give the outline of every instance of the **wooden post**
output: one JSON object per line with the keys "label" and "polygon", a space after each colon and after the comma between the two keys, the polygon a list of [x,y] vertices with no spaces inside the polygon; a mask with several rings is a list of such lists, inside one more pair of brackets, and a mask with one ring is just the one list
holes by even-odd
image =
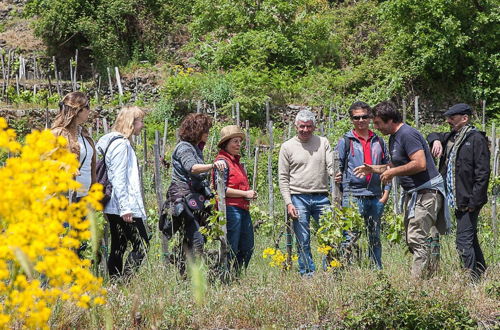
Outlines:
{"label": "wooden post", "polygon": [[225,188],[224,177],[223,172],[217,169],[218,173],[216,182],[216,186],[218,198],[218,210],[223,213],[224,220],[224,224],[221,229],[223,233],[219,238],[220,242],[219,257],[219,266],[225,271],[228,269],[227,260],[228,245],[227,240],[227,230],[226,221],[227,217],[225,195]]}
{"label": "wooden post", "polygon": [[485,131],[486,129],[486,114],[485,116],[486,110],[486,100],[482,100],[482,130]]}
{"label": "wooden post", "polygon": [[265,104],[266,118],[266,123],[269,123],[270,119],[270,103],[268,99]]}
{"label": "wooden post", "polygon": [[[340,184],[334,182],[333,180],[333,184],[331,187],[332,191],[332,205],[335,207],[341,207],[341,200],[342,198],[340,188]],[[340,170],[340,159],[338,151],[334,150],[332,154],[333,154],[333,178]]]}
{"label": "wooden post", "polygon": [[69,63],[70,73],[70,78],[72,89],[73,92],[77,90],[74,88],[73,77],[74,77],[73,72],[73,68],[72,64],[73,58],[71,58]]}
{"label": "wooden post", "polygon": [[105,68],[107,69],[108,79],[109,89],[111,97],[113,97],[114,92],[113,91],[113,87],[112,80],[111,76],[110,69],[109,67]]}
{"label": "wooden post", "polygon": [[161,180],[160,157],[160,144],[159,131],[155,129],[155,144],[153,145],[154,149],[154,174],[155,190],[157,199],[158,209],[160,213],[163,203],[163,189]]}
{"label": "wooden post", "polygon": [[96,135],[99,136],[100,127],[100,123],[98,118],[96,118]]}
{"label": "wooden post", "polygon": [[48,94],[50,98],[52,95],[52,91],[51,80],[50,75],[47,75],[48,81]]}
{"label": "wooden post", "polygon": [[269,204],[269,216],[272,220],[274,217],[274,204],[273,183],[272,162],[273,150],[274,146],[273,137],[273,122],[269,120],[268,124],[269,140],[268,164],[268,182]]}
{"label": "wooden post", "polygon": [[121,82],[120,75],[118,67],[115,67],[115,71],[116,79],[117,84],[119,93],[120,105],[124,106],[123,105],[123,90]]}
{"label": "wooden post", "polygon": [[143,146],[144,164],[144,171],[147,171],[148,163],[147,146],[147,136],[146,129],[144,129],[143,132]]}
{"label": "wooden post", "polygon": [[63,95],[63,90],[61,80],[62,82],[62,73],[60,72],[58,72],[58,77],[57,84],[60,94],[61,99]]}
{"label": "wooden post", "polygon": [[2,68],[2,98],[4,97],[6,90],[6,72],[4,60],[4,56],[2,52],[0,55],[0,56]]}
{"label": "wooden post", "polygon": [[73,91],[76,91],[77,89],[77,75],[78,57],[78,49],[76,49],[75,52],[75,64],[73,74]]}
{"label": "wooden post", "polygon": [[162,141],[161,156],[163,157],[165,156],[166,148],[167,137],[168,127],[168,118],[165,118],[164,125],[163,137]]}
{"label": "wooden post", "polygon": [[197,103],[196,112],[197,114],[201,113],[201,100],[198,100]]}
{"label": "wooden post", "polygon": [[287,266],[287,270],[291,270],[293,265],[292,266],[293,245],[293,230],[291,218],[288,216],[288,212],[287,207],[285,204],[284,213],[285,218],[286,234],[286,240],[287,260],[286,259]]}
{"label": "wooden post", "polygon": [[[492,142],[491,147],[492,145],[493,163],[493,169],[492,176],[495,177],[498,172],[498,167],[497,158],[498,150],[496,134],[496,126],[494,120],[492,123]],[[492,225],[494,240],[494,245],[496,248],[497,240],[497,203],[497,196],[495,193],[492,198],[492,203],[491,201],[492,209]]]}
{"label": "wooden post", "polygon": [[214,115],[214,122],[218,121],[217,120],[217,107],[215,101],[213,101]]}
{"label": "wooden post", "polygon": [[400,208],[399,191],[398,181],[396,177],[395,176],[392,180],[392,184],[393,204],[393,210],[395,214],[400,214],[401,212]]}
{"label": "wooden post", "polygon": [[415,128],[418,129],[419,127],[419,96],[415,96],[415,105],[414,103],[415,111]]}
{"label": "wooden post", "polygon": [[260,150],[260,146],[256,144],[255,148],[253,172],[252,181],[252,190],[256,191],[257,187],[258,167],[259,154]]}
{"label": "wooden post", "polygon": [[249,120],[245,120],[245,134],[246,132],[245,141],[245,145],[247,159],[251,157],[250,152],[251,148],[250,143],[250,135]]}
{"label": "wooden post", "polygon": [[103,122],[103,126],[104,134],[108,134],[109,130],[109,129],[106,117],[103,117],[102,122]]}
{"label": "wooden post", "polygon": [[236,124],[239,128],[240,126],[240,105],[238,101],[236,104]]}
{"label": "wooden post", "polygon": [[234,123],[235,120],[235,106],[233,103],[231,106],[231,118]]}
{"label": "wooden post", "polygon": [[320,134],[321,136],[325,136],[325,133],[324,124],[322,121],[320,124]]}
{"label": "wooden post", "polygon": [[16,89],[17,95],[18,97],[20,93],[19,90],[20,86],[19,88],[19,78],[17,74],[16,76]]}
{"label": "wooden post", "polygon": [[406,100],[403,100],[402,103],[402,111],[403,123],[407,122],[406,121],[407,115],[407,107]]}

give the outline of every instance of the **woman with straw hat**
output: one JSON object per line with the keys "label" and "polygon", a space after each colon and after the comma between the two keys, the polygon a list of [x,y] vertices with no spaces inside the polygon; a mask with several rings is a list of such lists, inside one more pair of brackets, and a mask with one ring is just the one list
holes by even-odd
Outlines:
{"label": "woman with straw hat", "polygon": [[[224,161],[227,166],[222,173],[226,187],[227,233],[227,239],[231,249],[229,256],[230,267],[238,272],[243,268],[247,267],[253,253],[254,245],[254,238],[253,227],[249,210],[249,206],[250,200],[257,198],[257,192],[250,189],[248,178],[245,170],[243,166],[240,162],[240,152],[242,143],[245,138],[243,131],[236,124],[222,127],[218,144],[220,150],[214,161]],[[219,171],[214,171],[214,183],[217,178]]]}

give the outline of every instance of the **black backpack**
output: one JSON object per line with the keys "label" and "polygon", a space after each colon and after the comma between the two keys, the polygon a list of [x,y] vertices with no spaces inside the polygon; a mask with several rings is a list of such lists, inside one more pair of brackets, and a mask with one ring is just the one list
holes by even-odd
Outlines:
{"label": "black backpack", "polygon": [[96,179],[97,183],[100,183],[103,187],[103,191],[104,195],[100,202],[104,208],[111,198],[112,190],[112,185],[108,178],[107,167],[105,161],[105,157],[108,150],[112,142],[118,139],[125,138],[122,136],[116,136],[111,139],[106,148],[104,153],[100,147],[99,148],[102,155],[102,159],[99,159],[96,163]]}

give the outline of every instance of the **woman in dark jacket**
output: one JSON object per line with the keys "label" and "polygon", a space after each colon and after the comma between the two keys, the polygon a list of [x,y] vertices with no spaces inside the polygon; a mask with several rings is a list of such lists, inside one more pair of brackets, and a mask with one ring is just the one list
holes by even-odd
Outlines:
{"label": "woman in dark jacket", "polygon": [[[171,184],[167,192],[167,199],[162,218],[160,220],[160,229],[168,238],[182,227],[184,236],[183,244],[187,251],[188,255],[198,254],[202,253],[205,240],[203,236],[199,231],[200,223],[205,219],[195,211],[190,210],[185,198],[193,194],[198,194],[206,198],[210,198],[210,192],[207,175],[215,166],[221,170],[225,168],[225,162],[221,161],[205,164],[202,151],[207,141],[209,131],[212,125],[211,118],[204,114],[188,114],[182,122],[179,129],[180,142],[176,146],[172,155],[172,164],[173,168]],[[167,221],[166,212],[170,216],[171,222]]]}
{"label": "woman in dark jacket", "polygon": [[[239,127],[235,125],[230,125],[221,129],[221,137],[218,143],[219,152],[215,159],[215,162],[222,161],[226,162],[227,167],[223,172],[226,189],[225,193],[226,197],[225,201],[227,214],[227,239],[231,248],[228,259],[231,268],[237,271],[247,267],[253,253],[254,245],[254,238],[253,227],[249,211],[250,200],[255,199],[257,195],[256,191],[250,189],[248,178],[245,170],[243,166],[240,162],[240,155],[241,145],[245,137],[245,135]],[[214,171],[214,182],[218,176],[217,171]]]}

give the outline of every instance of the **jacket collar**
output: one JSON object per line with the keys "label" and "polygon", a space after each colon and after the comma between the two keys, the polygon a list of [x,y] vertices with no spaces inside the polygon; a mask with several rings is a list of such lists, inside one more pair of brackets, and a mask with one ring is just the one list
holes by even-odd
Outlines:
{"label": "jacket collar", "polygon": [[232,155],[224,150],[222,148],[219,152],[219,154],[227,158],[236,163],[239,163],[241,156],[242,155]]}

